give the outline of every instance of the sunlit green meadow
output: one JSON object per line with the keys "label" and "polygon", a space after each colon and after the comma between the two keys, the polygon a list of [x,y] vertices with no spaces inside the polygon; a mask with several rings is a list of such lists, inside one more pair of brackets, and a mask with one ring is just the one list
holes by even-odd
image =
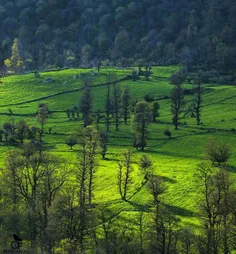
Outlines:
{"label": "sunlit green meadow", "polygon": [[[136,81],[128,80],[119,82],[120,88],[129,87],[134,99],[141,99],[147,94],[153,96],[155,101],[160,103],[160,115],[155,123],[150,124],[149,129],[148,147],[145,152],[153,161],[153,167],[154,173],[162,178],[168,190],[162,195],[164,205],[185,223],[197,225],[199,206],[198,200],[201,194],[201,190],[196,174],[197,164],[206,159],[204,147],[210,138],[229,143],[232,148],[232,155],[229,161],[231,178],[235,179],[236,169],[236,132],[232,129],[236,129],[236,87],[231,85],[225,86],[210,84],[204,84],[203,103],[201,125],[197,127],[195,119],[189,116],[181,120],[180,130],[175,130],[171,123],[170,104],[170,93],[173,86],[166,79],[180,68],[172,65],[172,67],[152,67],[153,74],[148,81],[144,77]],[[79,78],[73,80],[73,76],[90,70],[73,69],[55,72],[48,72],[42,73],[40,78],[36,79],[33,74],[6,77],[1,79],[0,88],[0,124],[10,121],[17,121],[25,118],[29,125],[38,125],[35,115],[39,103],[47,103],[51,113],[45,128],[44,142],[47,149],[63,158],[69,163],[76,163],[78,145],[71,151],[65,143],[66,138],[71,134],[78,131],[82,126],[81,120],[69,120],[65,112],[68,109],[78,104],[81,94],[82,82]],[[132,148],[132,124],[130,119],[128,126],[121,123],[120,130],[116,133],[114,123],[112,123],[109,138],[107,159],[102,161],[98,155],[98,164],[95,176],[94,203],[105,205],[119,215],[121,219],[127,218],[132,219],[141,208],[149,211],[152,203],[151,196],[143,180],[143,175],[138,168],[138,161],[142,153],[137,151]],[[117,165],[120,153],[124,149],[133,149],[133,160],[132,186],[129,191],[128,202],[121,201],[117,187]],[[92,92],[93,96],[93,111],[104,110],[105,98],[107,89],[106,85],[95,86],[106,83],[108,72],[115,72],[117,80],[132,73],[132,69],[102,69],[100,73],[94,76]],[[4,157],[9,149],[16,149],[11,146],[7,146],[2,142],[0,148],[0,164],[4,167]],[[166,128],[170,129],[172,136],[170,140],[163,134]],[[44,84],[43,80],[50,77],[56,80],[49,84]],[[185,83],[184,88],[191,89],[194,85]],[[188,95],[185,100],[190,104],[193,97]],[[99,126],[102,130],[104,126],[103,119]],[[48,127],[52,127],[52,133],[48,134]],[[9,115],[9,109],[13,110],[13,115]],[[96,69],[92,70],[97,73]]]}

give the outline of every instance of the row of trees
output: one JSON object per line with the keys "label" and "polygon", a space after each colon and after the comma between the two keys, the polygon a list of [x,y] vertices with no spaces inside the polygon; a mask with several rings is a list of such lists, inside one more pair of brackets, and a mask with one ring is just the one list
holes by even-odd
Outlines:
{"label": "row of trees", "polygon": [[[10,122],[7,122],[3,124],[3,128],[0,132],[0,141],[3,141],[3,137],[5,138],[5,142],[12,145],[17,144],[18,141],[22,144],[24,140],[29,139],[27,140],[32,140],[39,139],[40,143],[42,141],[42,137],[44,133],[44,127],[48,119],[49,112],[48,110],[48,106],[45,104],[40,104],[37,112],[35,115],[37,120],[39,124],[39,127],[33,126],[29,126],[27,122],[24,120],[20,120],[16,123],[13,118]],[[51,132],[51,128],[49,128],[49,132]],[[11,110],[10,111],[12,114]]]}
{"label": "row of trees", "polygon": [[[146,95],[142,101],[133,100],[130,90],[126,87],[122,92],[116,81],[115,74],[110,73],[107,80],[107,91],[105,96],[104,111],[99,110],[93,114],[92,109],[92,104],[93,102],[91,90],[91,80],[87,77],[85,77],[85,81],[81,99],[78,106],[74,106],[72,110],[67,110],[66,112],[69,119],[72,111],[72,117],[75,117],[75,111],[78,119],[80,112],[84,123],[85,127],[95,122],[98,129],[102,118],[105,125],[106,134],[110,132],[110,126],[113,120],[115,124],[115,130],[118,132],[122,117],[124,124],[127,124],[128,119],[132,116],[133,137],[133,146],[143,151],[147,144],[148,130],[148,126],[151,122],[155,123],[158,116],[160,107],[158,102],[153,100],[152,96]],[[202,101],[202,94],[203,92],[201,76],[199,74],[195,82],[195,87],[190,91],[193,96],[192,102],[187,105],[184,99],[185,92],[188,91],[182,88],[182,83],[186,77],[182,75],[183,70],[173,75],[170,80],[174,87],[171,92],[171,106],[172,122],[177,130],[180,123],[180,120],[184,118],[189,114],[196,119],[197,125],[201,125]],[[171,133],[168,128],[163,134],[171,138]],[[77,143],[70,138],[69,140],[72,145]]]}
{"label": "row of trees", "polygon": [[176,131],[178,128],[180,119],[183,119],[186,115],[191,113],[192,118],[193,117],[197,119],[196,120],[197,125],[201,124],[202,102],[202,95],[203,91],[202,84],[202,79],[200,75],[198,75],[197,80],[196,78],[194,87],[195,86],[193,90],[193,95],[194,93],[193,99],[190,105],[186,108],[186,103],[184,99],[185,91],[182,86],[183,80],[184,82],[185,76],[183,79],[181,71],[174,74],[171,78],[171,82],[174,86],[171,93],[171,108],[172,118],[173,126],[174,124]]}
{"label": "row of trees", "polygon": [[[110,73],[107,79],[107,90],[105,98],[104,107],[104,111],[98,111],[95,113],[92,112],[92,104],[91,81],[89,77],[85,77],[84,89],[83,90],[79,105],[73,108],[77,109],[81,112],[84,125],[84,127],[91,125],[94,121],[99,129],[99,124],[102,118],[104,121],[106,133],[110,133],[110,125],[113,120],[115,124],[115,130],[118,132],[122,117],[125,125],[129,124],[128,123],[128,119],[133,115],[133,126],[134,140],[133,145],[137,148],[144,149],[146,145],[147,131],[147,127],[150,122],[156,122],[156,119],[159,114],[159,106],[158,102],[133,101],[132,96],[130,90],[126,87],[121,92],[120,86],[117,84],[115,75],[112,73]],[[67,117],[69,111],[67,109]]]}

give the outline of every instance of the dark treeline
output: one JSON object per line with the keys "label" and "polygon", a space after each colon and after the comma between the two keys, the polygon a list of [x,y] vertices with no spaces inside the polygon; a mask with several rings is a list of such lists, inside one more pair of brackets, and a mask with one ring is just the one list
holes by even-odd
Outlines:
{"label": "dark treeline", "polygon": [[[235,17],[236,5],[234,0],[221,1],[217,0],[181,0],[177,1],[163,0],[142,0],[138,1],[122,0],[95,0],[91,1],[85,0],[60,0],[56,1],[50,0],[1,0],[0,7],[0,65],[3,69],[5,59],[11,60],[5,62],[5,66],[22,68],[26,70],[78,66],[100,66],[102,61],[104,65],[114,64],[129,65],[141,62],[155,64],[176,64],[180,62],[186,66],[199,65],[210,68],[214,67],[223,71],[235,68],[236,48],[235,44],[236,36],[236,21]],[[20,58],[16,57],[16,50],[20,52]]]}

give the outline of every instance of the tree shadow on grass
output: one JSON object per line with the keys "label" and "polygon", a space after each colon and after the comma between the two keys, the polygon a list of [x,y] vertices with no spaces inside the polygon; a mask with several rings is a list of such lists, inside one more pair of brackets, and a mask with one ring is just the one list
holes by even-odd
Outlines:
{"label": "tree shadow on grass", "polygon": [[178,216],[192,217],[196,216],[196,213],[190,210],[183,208],[182,208],[175,206],[163,203],[163,204],[165,207],[169,212]]}
{"label": "tree shadow on grass", "polygon": [[106,158],[104,161],[110,162],[108,161],[113,161],[116,162],[114,161],[118,162],[121,160],[117,158]]}
{"label": "tree shadow on grass", "polygon": [[133,201],[127,200],[127,204],[128,203],[134,207],[134,211],[138,211],[149,212],[151,211],[151,206],[148,204],[141,204]]}
{"label": "tree shadow on grass", "polygon": [[177,181],[169,177],[163,176],[157,176],[158,178],[164,182],[172,183],[173,184],[177,182]]}
{"label": "tree shadow on grass", "polygon": [[163,151],[148,150],[149,153],[152,154],[156,154],[172,157],[176,157],[186,159],[201,159],[203,158],[199,155],[184,154],[180,154],[175,152]]}

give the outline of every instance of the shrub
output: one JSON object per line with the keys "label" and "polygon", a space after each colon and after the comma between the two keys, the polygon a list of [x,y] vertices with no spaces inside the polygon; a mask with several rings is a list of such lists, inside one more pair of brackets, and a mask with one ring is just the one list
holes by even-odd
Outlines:
{"label": "shrub", "polygon": [[77,141],[75,137],[74,136],[70,136],[66,141],[65,143],[67,144],[65,145],[68,145],[72,151],[73,146],[77,144]]}
{"label": "shrub", "polygon": [[146,102],[150,102],[154,101],[154,97],[152,95],[148,95],[148,94],[144,96],[144,99]]}
{"label": "shrub", "polygon": [[164,135],[169,137],[170,140],[171,137],[171,133],[169,129],[167,129],[164,131]]}
{"label": "shrub", "polygon": [[208,159],[210,159],[214,165],[215,162],[219,164],[219,165],[222,163],[226,163],[228,160],[231,154],[231,149],[229,145],[225,143],[217,143],[212,139],[211,139],[206,146],[206,152]]}

